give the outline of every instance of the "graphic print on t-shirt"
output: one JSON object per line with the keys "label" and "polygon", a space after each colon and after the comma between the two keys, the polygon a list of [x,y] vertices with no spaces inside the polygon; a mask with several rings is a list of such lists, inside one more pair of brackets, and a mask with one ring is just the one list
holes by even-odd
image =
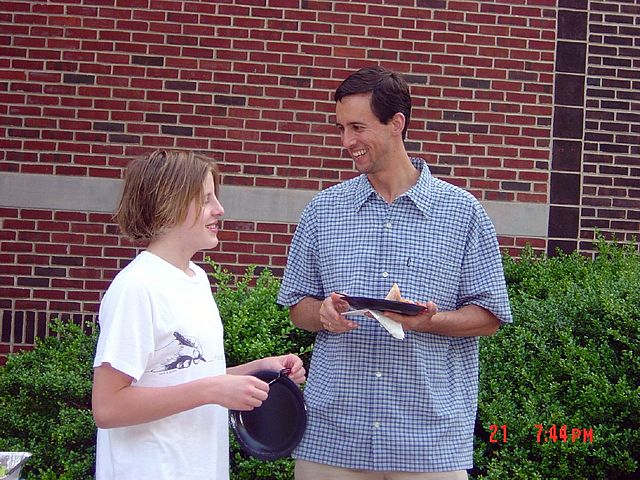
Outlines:
{"label": "graphic print on t-shirt", "polygon": [[174,339],[168,344],[160,348],[157,352],[161,352],[166,350],[166,359],[162,361],[162,365],[157,368],[149,370],[154,373],[165,372],[188,368],[201,362],[206,362],[206,359],[202,355],[200,343],[194,337],[187,337],[176,331],[173,332]]}

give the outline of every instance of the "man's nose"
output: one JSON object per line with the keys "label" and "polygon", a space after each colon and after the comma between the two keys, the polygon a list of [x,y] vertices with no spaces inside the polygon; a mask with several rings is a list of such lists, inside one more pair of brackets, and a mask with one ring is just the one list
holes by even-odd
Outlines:
{"label": "man's nose", "polygon": [[354,135],[350,134],[349,132],[345,131],[342,135],[342,143],[344,147],[348,149],[352,147],[355,143],[355,140]]}

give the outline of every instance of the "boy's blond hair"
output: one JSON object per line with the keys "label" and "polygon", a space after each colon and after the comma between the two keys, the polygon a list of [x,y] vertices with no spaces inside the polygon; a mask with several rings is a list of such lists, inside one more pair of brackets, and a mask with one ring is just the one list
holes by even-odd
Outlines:
{"label": "boy's blond hair", "polygon": [[216,195],[219,188],[219,171],[214,160],[203,155],[185,151],[156,150],[147,157],[133,159],[127,168],[122,195],[115,216],[122,233],[135,240],[150,240],[167,228],[173,227],[185,219],[192,200],[203,201],[203,184],[208,173],[213,175]]}

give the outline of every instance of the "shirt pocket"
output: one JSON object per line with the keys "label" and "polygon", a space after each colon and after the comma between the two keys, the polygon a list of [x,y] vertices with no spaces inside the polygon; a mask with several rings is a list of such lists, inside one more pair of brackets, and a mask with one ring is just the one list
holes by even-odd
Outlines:
{"label": "shirt pocket", "polygon": [[407,255],[397,258],[395,277],[403,297],[413,301],[425,302],[432,301],[437,305],[439,310],[451,310],[456,308],[461,279],[461,264],[449,258],[433,255]]}

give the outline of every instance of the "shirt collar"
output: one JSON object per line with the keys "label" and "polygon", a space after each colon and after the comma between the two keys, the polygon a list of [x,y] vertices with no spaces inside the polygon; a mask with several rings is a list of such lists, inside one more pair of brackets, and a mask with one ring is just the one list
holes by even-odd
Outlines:
{"label": "shirt collar", "polygon": [[426,163],[423,159],[416,157],[409,158],[413,164],[420,173],[418,180],[415,185],[410,188],[403,196],[406,196],[413,201],[417,208],[421,210],[426,217],[431,207],[431,199],[434,197],[430,194],[432,190],[434,179]]}
{"label": "shirt collar", "polygon": [[362,174],[354,179],[354,192],[353,190],[354,200],[353,204],[356,211],[359,211],[363,204],[372,196],[378,195],[369,181],[366,175]]}
{"label": "shirt collar", "polygon": [[[429,193],[433,178],[427,165],[423,159],[416,157],[410,157],[412,163],[420,173],[418,180],[415,185],[398,198],[407,196],[426,216],[430,207],[429,200]],[[357,212],[368,199],[377,193],[369,181],[366,175],[362,174],[354,179],[354,206]]]}

